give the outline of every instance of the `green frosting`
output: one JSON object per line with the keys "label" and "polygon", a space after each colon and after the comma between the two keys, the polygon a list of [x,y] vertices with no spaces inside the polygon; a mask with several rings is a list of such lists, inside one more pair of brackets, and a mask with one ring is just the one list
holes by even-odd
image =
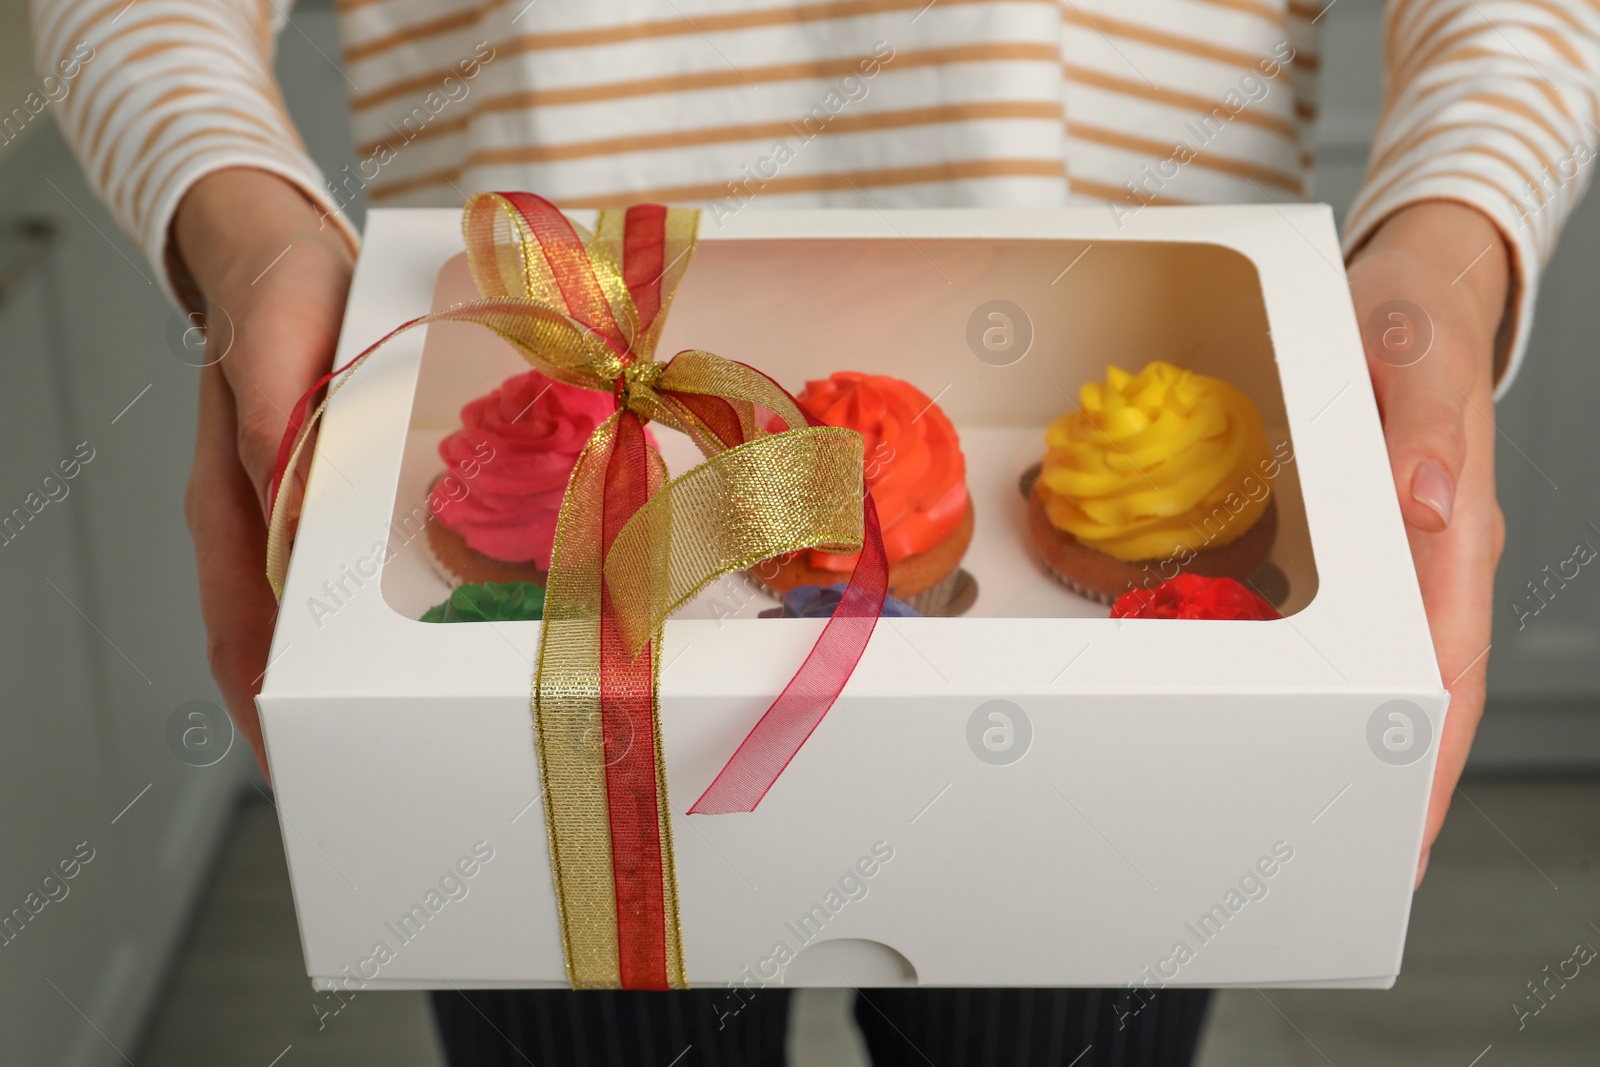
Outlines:
{"label": "green frosting", "polygon": [[536,621],[542,620],[545,590],[535,583],[484,583],[463,585],[454,589],[446,601],[427,610],[419,621],[431,623]]}

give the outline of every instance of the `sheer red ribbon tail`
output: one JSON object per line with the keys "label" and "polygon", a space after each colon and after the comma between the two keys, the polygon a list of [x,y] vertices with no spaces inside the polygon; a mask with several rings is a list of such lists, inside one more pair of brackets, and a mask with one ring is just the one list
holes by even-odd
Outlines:
{"label": "sheer red ribbon tail", "polygon": [[[600,618],[600,707],[616,907],[619,969],[622,989],[668,990],[663,842],[660,833],[659,769],[656,762],[653,658],[659,653],[653,640],[635,656],[629,654],[607,586],[602,578],[602,610]],[[623,411],[605,476],[602,522],[602,553],[607,555],[619,531],[652,495],[648,447],[641,421],[631,412]]]}
{"label": "sheer red ribbon tail", "polygon": [[863,547],[841,602],[801,667],[688,813],[693,814],[723,814],[753,811],[835,703],[864,652],[882,610],[888,587],[888,566],[877,511],[869,492],[863,500]]}

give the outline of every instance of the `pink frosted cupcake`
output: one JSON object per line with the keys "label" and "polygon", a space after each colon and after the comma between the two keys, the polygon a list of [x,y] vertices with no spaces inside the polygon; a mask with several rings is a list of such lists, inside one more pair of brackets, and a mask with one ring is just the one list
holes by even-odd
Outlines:
{"label": "pink frosted cupcake", "polygon": [[576,459],[596,427],[616,409],[613,398],[606,393],[563,385],[534,370],[506,380],[494,391],[467,404],[461,411],[462,427],[439,443],[439,453],[448,469],[429,486],[428,505],[433,521],[427,524],[427,543],[436,566],[446,578],[456,584],[530,582],[545,585],[559,510]]}

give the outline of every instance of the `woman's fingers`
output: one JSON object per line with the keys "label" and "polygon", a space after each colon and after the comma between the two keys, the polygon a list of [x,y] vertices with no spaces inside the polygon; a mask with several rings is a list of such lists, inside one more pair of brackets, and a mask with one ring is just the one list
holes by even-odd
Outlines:
{"label": "woman's fingers", "polygon": [[211,669],[235,724],[248,740],[265,774],[266,764],[262,735],[254,699],[266,664],[277,607],[264,577],[265,528],[252,484],[239,460],[234,397],[219,367],[213,364],[201,370],[199,417],[194,461],[185,500],[185,515],[195,544],[202,610],[208,636],[207,654]]}
{"label": "woman's fingers", "polygon": [[251,284],[224,289],[221,300],[233,302],[234,349],[219,365],[237,404],[236,451],[255,492],[261,514],[266,515],[270,483],[289,416],[298,400],[331,365],[349,281],[349,262],[342,250],[322,244],[290,243],[282,249],[282,259]]}
{"label": "woman's fingers", "polygon": [[1419,880],[1432,844],[1442,826],[1484,708],[1491,633],[1493,578],[1504,542],[1504,523],[1495,496],[1493,458],[1495,432],[1488,383],[1483,381],[1467,407],[1463,431],[1468,459],[1461,472],[1456,516],[1447,530],[1436,534],[1413,530],[1410,536],[1442,678],[1452,697],[1441,739],[1425,829]]}
{"label": "woman's fingers", "polygon": [[1473,208],[1450,202],[1424,202],[1395,213],[1351,261],[1350,282],[1380,411],[1395,484],[1443,682],[1452,698],[1440,741],[1416,878],[1419,884],[1461,773],[1484,705],[1494,573],[1503,540],[1503,524],[1495,497],[1492,367],[1496,334],[1505,307],[1510,259],[1497,229]]}
{"label": "woman's fingers", "polygon": [[209,174],[183,200],[173,227],[182,255],[207,297],[208,360],[219,367],[236,403],[236,451],[263,513],[282,435],[296,401],[331,365],[352,271],[353,252],[340,231],[324,221],[296,187],[276,175],[240,167]]}
{"label": "woman's fingers", "polygon": [[[1368,353],[1384,421],[1386,442],[1401,510],[1408,528],[1433,533],[1446,529],[1454,515],[1462,472],[1467,456],[1465,421],[1469,413],[1468,396],[1474,386],[1471,359],[1455,359],[1441,352],[1431,352],[1412,365],[1392,366],[1371,351],[1370,340]],[[1434,342],[1457,343],[1448,335]]]}
{"label": "woman's fingers", "polygon": [[265,577],[267,497],[281,438],[294,404],[328,367],[336,343],[352,269],[353,251],[338,229],[328,226],[294,185],[273,174],[245,167],[209,173],[184,195],[173,224],[177,250],[207,299],[207,365],[202,370],[196,452],[184,508],[195,546],[211,669],[233,718],[266,771],[263,741],[254,700],[266,669],[277,606]]}

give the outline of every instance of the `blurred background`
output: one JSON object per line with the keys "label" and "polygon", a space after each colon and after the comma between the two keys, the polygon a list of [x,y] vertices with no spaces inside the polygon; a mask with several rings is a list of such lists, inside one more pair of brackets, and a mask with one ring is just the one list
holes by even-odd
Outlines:
{"label": "blurred background", "polygon": [[[161,297],[148,266],[87,189],[49,114],[13,110],[35,86],[24,0],[0,0],[0,514],[8,513],[70,459],[79,472],[22,527],[0,531],[0,917],[40,899],[42,879],[66,859],[78,865],[62,896],[5,921],[0,948],[0,1065],[441,1064],[422,993],[366,993],[329,1017],[304,976],[277,819],[243,742],[232,739],[208,673],[182,498],[192,448],[198,354],[183,342],[187,324]],[[1600,473],[1591,405],[1600,394],[1600,362],[1592,354],[1600,323],[1600,203],[1593,197],[1574,215],[1544,281],[1531,348],[1520,381],[1500,406],[1499,484],[1509,532],[1499,576],[1488,711],[1463,785],[1415,906],[1403,975],[1392,992],[1228,991],[1219,996],[1205,1040],[1204,1067],[1343,1063],[1472,1066],[1596,1063],[1600,1047],[1600,966],[1547,990],[1540,1012],[1520,1018],[1512,1005],[1583,945],[1600,945],[1600,579],[1585,570],[1534,616],[1519,619],[1512,606],[1583,541],[1600,549]],[[1342,215],[1362,176],[1381,95],[1381,0],[1338,0],[1322,20],[1324,77],[1315,194]],[[325,172],[354,160],[344,100],[332,0],[301,0],[280,40],[279,73],[290,110]]]}

